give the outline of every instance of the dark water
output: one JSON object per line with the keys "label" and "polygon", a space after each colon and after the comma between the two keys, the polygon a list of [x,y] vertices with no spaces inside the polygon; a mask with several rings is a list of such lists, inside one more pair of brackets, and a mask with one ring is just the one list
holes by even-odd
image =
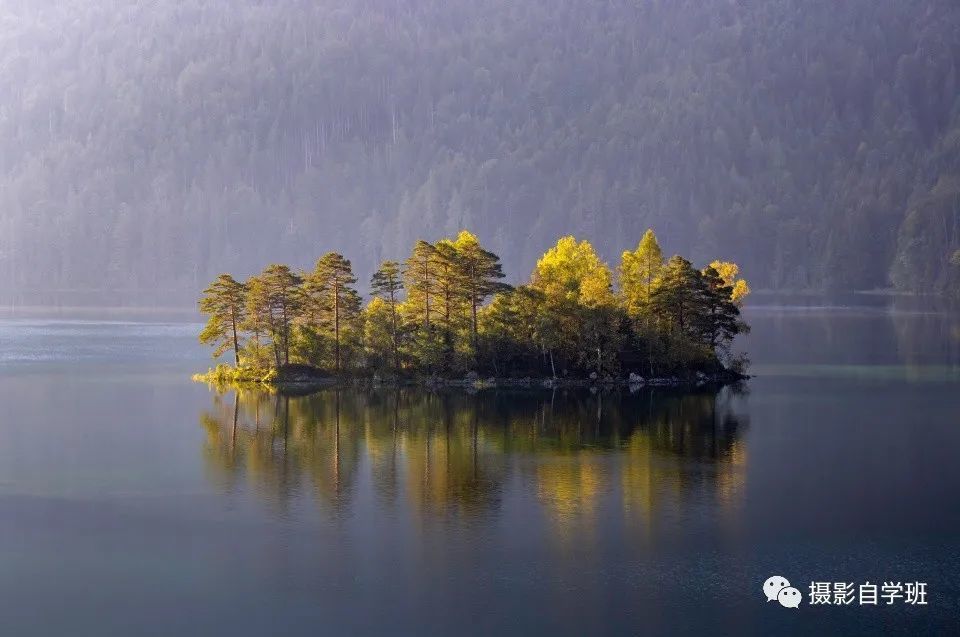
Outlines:
{"label": "dark water", "polygon": [[[754,331],[746,341],[757,375],[743,392],[529,393],[326,392],[301,398],[213,393],[188,377],[207,364],[205,351],[194,344],[196,324],[16,317],[0,320],[0,633],[5,635],[710,634],[955,634],[960,615],[960,316],[862,297],[842,308],[809,301],[749,308]],[[809,606],[810,582],[926,582],[929,605]],[[760,584],[772,574],[787,577],[805,596],[798,610],[766,602]]]}

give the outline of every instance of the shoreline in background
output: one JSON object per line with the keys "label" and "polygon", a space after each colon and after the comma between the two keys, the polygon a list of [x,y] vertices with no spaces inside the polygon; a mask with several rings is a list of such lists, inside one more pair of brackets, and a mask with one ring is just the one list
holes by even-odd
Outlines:
{"label": "shoreline in background", "polygon": [[189,307],[181,307],[161,306],[153,307],[139,306],[135,307],[127,306],[45,306],[41,305],[21,306],[13,306],[5,305],[0,307],[0,318],[21,318],[25,319],[62,317],[69,319],[78,319],[107,320],[118,317],[135,318],[144,318],[151,320],[162,318],[174,318],[183,319],[182,322],[201,323],[203,318],[198,309]]}

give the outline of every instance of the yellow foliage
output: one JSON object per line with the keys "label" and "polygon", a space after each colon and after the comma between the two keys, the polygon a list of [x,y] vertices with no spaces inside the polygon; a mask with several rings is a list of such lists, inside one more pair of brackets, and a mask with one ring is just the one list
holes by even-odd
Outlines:
{"label": "yellow foliage", "polygon": [[624,307],[630,317],[637,317],[649,302],[654,284],[663,266],[663,259],[662,252],[652,229],[648,229],[634,251],[626,251],[622,253],[621,262],[618,273],[620,292]]}
{"label": "yellow foliage", "polygon": [[600,260],[591,244],[586,240],[578,242],[571,235],[562,238],[539,259],[533,274],[533,286],[544,293],[548,301],[557,300],[566,300],[592,307],[608,304],[613,300],[611,286],[612,277],[608,266]]}
{"label": "yellow foliage", "polygon": [[726,285],[731,286],[733,289],[731,300],[737,304],[741,304],[743,299],[749,294],[751,290],[746,280],[737,278],[739,274],[739,266],[735,263],[716,260],[710,264],[718,273]]}

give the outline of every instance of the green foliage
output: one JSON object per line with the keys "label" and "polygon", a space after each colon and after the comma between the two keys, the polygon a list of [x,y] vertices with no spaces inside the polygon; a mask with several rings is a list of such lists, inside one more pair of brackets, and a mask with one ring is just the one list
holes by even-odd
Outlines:
{"label": "green foliage", "polygon": [[250,319],[255,325],[254,329],[259,339],[262,330],[271,340],[276,367],[290,363],[291,340],[294,323],[305,306],[304,291],[301,286],[302,278],[284,264],[271,264],[259,275],[250,279],[247,284],[248,290],[247,306]]}
{"label": "green foliage", "polygon": [[471,331],[474,348],[477,348],[478,328],[478,310],[492,294],[510,288],[499,281],[505,276],[498,256],[482,247],[476,236],[465,230],[460,232],[454,244],[454,248],[457,254],[463,293],[466,297],[470,310]]}
{"label": "green foliage", "polygon": [[545,300],[542,292],[529,286],[522,285],[496,294],[489,305],[480,312],[480,333],[489,366],[498,375],[510,372],[520,375],[542,374],[543,331],[545,326],[543,310]]}
{"label": "green foliage", "polygon": [[542,344],[550,359],[552,374],[556,375],[559,362],[561,374],[576,370],[591,369],[598,373],[616,371],[611,363],[617,350],[615,337],[617,320],[614,314],[615,300],[612,290],[610,269],[600,260],[589,241],[577,242],[571,235],[562,238],[539,259],[532,277],[531,286],[543,295],[541,334]]}
{"label": "green foliage", "polygon": [[[382,332],[384,311],[389,313],[386,327],[389,331],[390,343],[390,353],[389,360],[394,371],[398,371],[400,366],[400,349],[402,328],[399,313],[399,296],[403,289],[401,266],[397,262],[388,260],[382,263],[380,267],[371,278],[371,291],[375,298],[383,302],[384,308],[371,302],[367,309],[367,323],[369,328],[371,319],[379,326],[372,333],[377,334]],[[384,356],[382,348],[376,348],[377,356],[382,360]],[[371,338],[369,329],[367,338],[369,344]]]}
{"label": "green foliage", "polygon": [[0,8],[0,90],[4,95],[0,131],[0,296],[2,300],[164,304],[193,302],[196,290],[222,270],[246,275],[277,259],[304,267],[328,249],[350,252],[364,281],[382,258],[399,258],[418,236],[436,237],[467,224],[516,272],[529,269],[545,246],[562,233],[590,237],[602,254],[619,255],[651,226],[670,247],[701,264],[722,253],[733,254],[760,288],[886,287],[889,272],[902,289],[940,291],[950,286],[949,257],[959,248],[955,183],[960,175],[960,109],[957,104],[960,4],[941,0],[794,2],[526,0],[467,0],[391,2],[229,2],[140,1],[110,12],[94,1],[5,3]]}
{"label": "green foliage", "polygon": [[404,304],[404,310],[409,320],[419,323],[425,330],[429,330],[433,316],[436,312],[436,301],[435,296],[437,292],[436,271],[436,247],[423,240],[418,240],[415,245],[411,254],[406,261],[404,271],[404,285],[406,292],[406,300]]}
{"label": "green foliage", "polygon": [[233,349],[236,366],[240,367],[240,349],[239,334],[246,317],[246,286],[238,282],[228,274],[222,274],[204,291],[199,303],[200,312],[209,316],[208,320],[199,337],[201,343],[214,346],[213,357],[218,357],[229,349]]}
{"label": "green foliage", "polygon": [[338,374],[344,369],[344,359],[354,359],[357,353],[357,345],[362,334],[361,319],[361,297],[353,286],[357,280],[353,273],[351,262],[338,253],[330,252],[317,261],[314,271],[305,277],[303,286],[304,294],[304,323],[308,329],[333,342],[332,369]]}
{"label": "green foliage", "polygon": [[[237,351],[242,353],[244,377],[259,376],[288,364],[305,364],[335,372],[456,376],[471,371],[509,375],[551,375],[555,377],[609,376],[636,368],[642,353],[651,372],[678,373],[718,369],[734,337],[747,329],[740,316],[736,284],[748,290],[735,263],[717,262],[724,274],[712,265],[700,272],[678,255],[661,265],[656,237],[649,230],[635,253],[626,253],[620,269],[620,284],[633,290],[613,291],[610,271],[589,242],[564,236],[538,260],[529,285],[510,287],[499,281],[504,276],[497,256],[483,247],[473,234],[463,231],[456,240],[442,239],[434,244],[418,241],[403,271],[394,261],[383,262],[372,278],[373,298],[362,311],[350,260],[335,252],[319,258],[314,271],[302,277],[286,266],[274,264],[242,285],[223,274],[205,291],[201,306],[222,318],[213,321],[222,347],[232,307],[243,315],[238,325]],[[211,340],[209,325],[201,334],[201,340]]]}
{"label": "green foliage", "polygon": [[366,352],[366,366],[375,373],[394,372],[399,368],[399,344],[397,340],[396,314],[387,301],[380,297],[374,297],[364,309],[364,345]]}
{"label": "green foliage", "polygon": [[652,229],[648,229],[634,251],[626,251],[622,254],[620,267],[618,273],[619,279],[620,293],[628,315],[635,318],[643,312],[649,304],[654,282],[658,277],[663,266],[662,250]]}

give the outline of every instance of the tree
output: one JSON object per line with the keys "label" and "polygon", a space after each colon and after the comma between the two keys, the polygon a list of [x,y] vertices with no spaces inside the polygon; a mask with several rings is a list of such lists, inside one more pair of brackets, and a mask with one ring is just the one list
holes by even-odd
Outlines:
{"label": "tree", "polygon": [[265,298],[266,292],[262,282],[259,276],[252,276],[245,283],[246,290],[244,331],[248,332],[250,336],[244,350],[245,360],[255,368],[260,369],[269,367],[269,360],[272,356],[276,362],[276,348],[271,347],[273,354],[269,353],[262,339],[270,334],[269,309]]}
{"label": "tree", "polygon": [[548,303],[559,300],[566,300],[589,306],[594,306],[612,302],[611,276],[608,266],[600,260],[590,243],[584,240],[578,243],[574,237],[568,236],[562,238],[538,260],[532,278],[532,285],[543,292]]}
{"label": "tree", "polygon": [[[960,113],[958,103],[960,2],[919,0],[805,3],[800,20],[796,2],[751,2],[749,12],[735,9],[740,3],[517,0],[384,2],[304,2],[126,2],[123,22],[101,19],[102,2],[4,2],[0,57],[5,96],[0,132],[5,151],[0,162],[0,301],[62,301],[66,290],[97,290],[104,301],[165,303],[189,301],[221,271],[248,271],[266,254],[285,254],[291,262],[314,264],[314,237],[342,237],[363,280],[379,251],[405,249],[420,232],[433,237],[473,219],[483,238],[496,232],[505,263],[534,263],[564,219],[592,229],[603,246],[638,238],[655,218],[659,237],[702,259],[725,249],[764,287],[885,287],[889,280],[909,291],[941,291],[960,274],[948,261],[960,245]],[[711,60],[711,82],[688,70],[692,60]],[[148,43],[142,24],[158,42],[183,42],[137,55]],[[510,31],[487,27],[489,14],[500,16]],[[324,33],[305,51],[302,34]],[[576,65],[554,51],[580,51]],[[504,41],[524,43],[504,56]],[[275,78],[296,78],[296,90]],[[76,65],[77,50],[89,64]]]}
{"label": "tree", "polygon": [[491,302],[479,312],[479,330],[485,344],[484,350],[495,373],[499,375],[514,372],[525,374],[538,373],[543,370],[534,364],[541,350],[544,312],[544,298],[541,292],[527,285],[522,285],[495,293]]}
{"label": "tree", "polygon": [[410,354],[421,368],[433,372],[446,356],[437,340],[434,320],[438,311],[436,307],[438,291],[437,280],[437,251],[435,246],[423,240],[417,240],[410,257],[406,260],[404,271],[405,302],[400,306],[401,312],[415,328],[411,332]]}
{"label": "tree", "polygon": [[243,283],[237,282],[230,274],[220,274],[212,284],[205,289],[199,304],[200,311],[210,316],[199,337],[201,343],[215,346],[213,355],[216,359],[232,346],[236,365],[240,366],[240,343],[238,332],[246,317],[246,287]]}
{"label": "tree", "polygon": [[703,284],[701,273],[694,268],[690,262],[676,254],[665,265],[651,295],[651,304],[653,312],[682,334],[689,335],[692,324],[700,307]]}
{"label": "tree", "polygon": [[652,229],[648,229],[645,233],[635,250],[623,252],[618,273],[621,298],[625,309],[632,318],[637,318],[647,309],[655,280],[659,275],[663,265],[663,254]]}
{"label": "tree", "polygon": [[464,229],[459,234],[454,244],[462,271],[462,283],[470,306],[471,326],[471,337],[475,353],[478,348],[478,310],[491,295],[509,287],[499,281],[505,277],[499,257],[481,246],[476,236]]}
{"label": "tree", "polygon": [[382,263],[380,267],[371,277],[371,290],[374,296],[383,300],[389,309],[390,319],[390,334],[393,365],[396,371],[399,371],[399,323],[398,310],[399,302],[398,295],[403,289],[402,274],[399,263],[388,260]]}
{"label": "tree", "polygon": [[746,280],[738,278],[739,272],[739,267],[736,263],[716,260],[708,266],[715,270],[723,281],[725,285],[731,288],[730,300],[739,306],[741,306],[745,297],[751,292],[750,288]]}
{"label": "tree", "polygon": [[609,269],[596,254],[591,244],[586,241],[577,242],[572,236],[562,238],[538,260],[532,278],[532,287],[540,291],[544,298],[544,312],[542,337],[550,358],[552,370],[555,376],[554,350],[560,351],[568,362],[589,368],[595,360],[599,373],[604,360],[610,360],[610,346],[615,340],[609,332],[613,323],[605,320],[614,304]]}
{"label": "tree", "polygon": [[[641,332],[646,349],[648,366],[651,376],[654,372],[653,359],[653,345],[652,314],[649,307],[654,284],[663,267],[663,257],[661,248],[652,229],[647,229],[635,251],[623,251],[619,272],[619,278],[621,301],[628,316],[634,319],[634,332]],[[643,317],[642,329],[636,321]]]}
{"label": "tree", "polygon": [[372,369],[379,370],[389,365],[395,371],[399,369],[398,356],[398,345],[396,337],[396,311],[390,307],[389,303],[379,296],[375,296],[368,304],[364,310],[364,345],[367,351],[368,363]]}
{"label": "tree", "polygon": [[331,252],[326,254],[317,261],[314,271],[306,277],[305,286],[311,318],[320,330],[332,335],[334,346],[334,369],[338,374],[342,368],[341,343],[341,333],[345,330],[355,334],[360,313],[361,301],[359,294],[353,286],[356,282],[350,261],[338,253]]}
{"label": "tree", "polygon": [[[358,360],[352,354],[366,354],[360,365],[377,372],[390,364],[397,373],[403,368],[426,374],[462,372],[468,362],[499,374],[542,373],[547,369],[554,377],[588,373],[592,376],[618,373],[622,366],[637,364],[639,349],[633,346],[638,320],[626,311],[626,295],[635,295],[641,318],[656,326],[645,334],[652,371],[654,355],[671,371],[716,370],[734,337],[748,329],[742,320],[735,292],[737,265],[720,261],[727,278],[713,265],[699,271],[679,255],[657,268],[659,250],[651,232],[634,252],[625,253],[619,272],[623,288],[619,297],[613,294],[610,270],[588,242],[564,236],[538,260],[529,284],[514,288],[501,283],[502,271],[496,256],[482,248],[474,236],[462,231],[456,241],[418,242],[402,273],[398,262],[384,261],[371,278],[373,300],[362,310],[351,262],[335,251],[323,255],[309,274],[299,275],[283,264],[274,264],[242,284],[223,274],[205,290],[199,306],[211,317],[200,338],[216,346],[216,356],[233,346],[236,365],[258,372],[297,362],[342,372]],[[404,289],[409,293],[403,302],[398,298]]]}
{"label": "tree", "polygon": [[441,325],[445,354],[448,365],[455,346],[456,333],[461,326],[465,305],[465,280],[460,255],[454,243],[448,239],[442,239],[435,244],[433,254],[436,294],[438,309],[438,319]]}
{"label": "tree", "polygon": [[248,308],[251,316],[262,322],[271,338],[276,366],[290,363],[291,326],[303,307],[303,292],[301,288],[302,278],[284,264],[271,264],[258,276],[251,279],[248,288],[249,299]]}
{"label": "tree", "polygon": [[407,291],[406,308],[413,316],[418,318],[424,328],[429,330],[432,312],[431,305],[431,297],[436,291],[436,284],[434,268],[436,263],[436,248],[426,241],[418,240],[415,245],[411,255],[405,262],[404,277],[404,284]]}
{"label": "tree", "polygon": [[704,269],[702,273],[701,302],[701,312],[697,319],[700,324],[699,328],[705,341],[714,351],[732,341],[735,336],[745,330],[745,325],[740,319],[740,310],[734,298],[734,288],[727,283],[717,270],[711,265]]}

